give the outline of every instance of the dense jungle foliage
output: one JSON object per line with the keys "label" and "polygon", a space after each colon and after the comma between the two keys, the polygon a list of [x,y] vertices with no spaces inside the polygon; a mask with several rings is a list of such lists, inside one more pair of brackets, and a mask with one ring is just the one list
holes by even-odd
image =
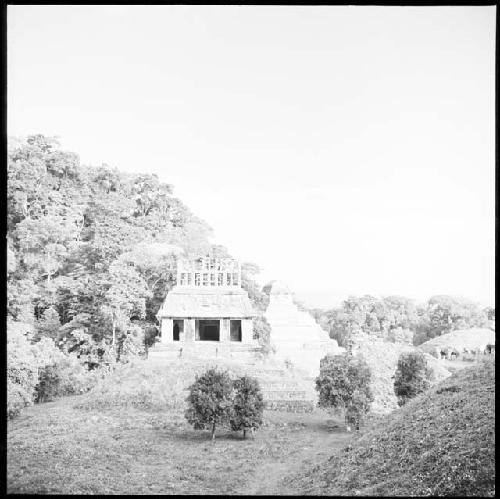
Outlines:
{"label": "dense jungle foliage", "polygon": [[[184,203],[173,195],[173,186],[161,182],[154,174],[127,174],[104,164],[98,167],[81,165],[77,154],[62,150],[55,138],[36,135],[23,140],[15,139],[9,143],[7,209],[7,304],[9,372],[9,401],[17,400],[16,407],[22,407],[34,399],[41,401],[60,394],[88,390],[89,371],[97,371],[104,375],[116,362],[127,362],[132,357],[146,353],[158,332],[156,314],[167,293],[174,284],[177,256],[192,258],[200,256],[231,257],[226,249],[210,242],[212,231],[207,223],[194,215]],[[257,310],[265,309],[267,297],[252,278],[260,270],[253,264],[242,264],[242,283]],[[269,326],[262,317],[255,320],[255,334],[264,345],[269,339]]]}
{"label": "dense jungle foliage", "polygon": [[481,309],[478,304],[466,298],[443,295],[432,296],[425,304],[416,304],[414,300],[401,296],[389,296],[381,298],[366,295],[361,297],[350,296],[340,307],[325,310],[316,308],[310,311],[322,328],[329,332],[330,336],[338,341],[340,346],[348,346],[348,340],[352,333],[360,332],[380,337],[392,342],[402,342],[419,345],[433,338],[457,329],[465,329],[473,327],[489,327],[495,321],[495,309],[491,307]]}

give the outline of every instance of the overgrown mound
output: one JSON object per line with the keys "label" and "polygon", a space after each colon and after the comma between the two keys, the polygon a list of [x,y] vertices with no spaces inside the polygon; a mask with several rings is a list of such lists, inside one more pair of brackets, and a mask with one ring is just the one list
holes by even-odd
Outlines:
{"label": "overgrown mound", "polygon": [[[119,366],[109,375],[103,379],[90,391],[79,398],[76,407],[86,409],[103,409],[115,407],[134,407],[149,410],[176,410],[183,411],[186,406],[187,388],[194,382],[196,374],[201,374],[209,368],[215,366],[216,362],[191,359],[173,359],[166,362],[154,362],[142,360],[138,360]],[[233,375],[239,375],[240,371],[236,364],[226,361],[221,365]]]}
{"label": "overgrown mound", "polygon": [[319,495],[440,495],[493,496],[495,492],[495,364],[493,358],[458,372],[369,428],[351,444],[322,464],[293,479],[299,493]]}
{"label": "overgrown mound", "polygon": [[195,373],[201,370],[188,363],[174,362],[161,365],[144,361],[139,360],[117,367],[112,373],[102,380],[89,392],[81,397],[76,405],[78,408],[93,409],[103,409],[115,407],[132,407],[155,410],[170,409],[183,410],[187,394],[186,389],[190,382],[194,381]]}
{"label": "overgrown mound", "polygon": [[[371,410],[377,414],[385,414],[398,408],[397,400],[394,390],[394,376],[397,366],[398,359],[401,353],[406,352],[414,351],[415,347],[407,345],[388,342],[382,340],[368,335],[365,335],[356,337],[356,343],[353,349],[354,354],[363,356],[371,369],[372,377],[371,388],[374,398]],[[431,368],[433,377],[431,382],[436,383],[449,376],[450,372],[439,364],[438,360],[427,354],[425,354],[428,365]]]}

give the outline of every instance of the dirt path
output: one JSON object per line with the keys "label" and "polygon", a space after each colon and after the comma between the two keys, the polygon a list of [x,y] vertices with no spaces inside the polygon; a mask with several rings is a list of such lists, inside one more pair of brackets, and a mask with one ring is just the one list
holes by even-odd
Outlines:
{"label": "dirt path", "polygon": [[[290,420],[287,424],[291,426],[291,431],[301,432],[297,435],[296,444],[280,460],[272,459],[266,459],[256,468],[243,488],[236,493],[247,495],[295,495],[299,493],[294,488],[290,481],[296,474],[325,460],[335,451],[343,447],[352,436],[343,429],[338,421],[326,420],[324,415],[290,415]],[[286,419],[287,415],[279,414],[279,419]],[[297,428],[295,421],[299,421],[300,428]]]}

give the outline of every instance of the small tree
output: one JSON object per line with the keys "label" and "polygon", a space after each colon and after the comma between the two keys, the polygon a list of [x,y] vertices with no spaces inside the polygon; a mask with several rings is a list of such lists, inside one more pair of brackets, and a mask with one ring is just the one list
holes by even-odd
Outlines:
{"label": "small tree", "polygon": [[363,358],[346,353],[342,355],[328,355],[320,361],[320,373],[316,380],[316,389],[319,393],[318,407],[330,409],[337,413],[343,412],[348,430],[353,423],[358,430],[364,416],[369,410],[373,397],[370,387],[371,371]]}
{"label": "small tree", "polygon": [[211,436],[213,441],[215,437],[216,426],[226,423],[230,417],[233,395],[233,384],[229,374],[225,371],[218,371],[215,367],[207,371],[201,376],[196,376],[196,380],[189,388],[189,394],[187,398],[188,407],[185,413],[186,420],[197,430],[207,429],[211,429]]}
{"label": "small tree", "polygon": [[395,373],[394,390],[397,397],[399,406],[404,405],[407,401],[428,389],[432,375],[432,371],[428,366],[424,354],[420,352],[410,352],[401,354],[398,360],[397,368]]}
{"label": "small tree", "polygon": [[275,349],[271,343],[271,329],[270,325],[265,316],[258,316],[253,318],[253,338],[257,340],[262,349],[262,353],[265,355],[272,353],[274,353]]}
{"label": "small tree", "polygon": [[47,337],[55,340],[58,336],[58,331],[61,326],[59,315],[57,311],[52,307],[48,307],[43,313],[41,318],[37,320],[35,324],[37,332],[36,340],[42,337]]}
{"label": "small tree", "polygon": [[258,382],[256,379],[246,376],[242,376],[234,381],[235,396],[231,413],[230,420],[231,430],[236,431],[243,430],[243,438],[246,439],[246,432],[249,430],[253,431],[262,425],[262,420],[264,404],[262,393]]}

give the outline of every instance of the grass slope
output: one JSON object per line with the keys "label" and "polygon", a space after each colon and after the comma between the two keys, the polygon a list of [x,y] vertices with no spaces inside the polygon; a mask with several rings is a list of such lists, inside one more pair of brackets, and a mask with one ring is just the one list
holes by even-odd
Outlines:
{"label": "grass slope", "polygon": [[235,433],[225,429],[218,430],[216,442],[211,443],[209,431],[196,431],[188,425],[178,410],[140,407],[128,402],[121,406],[113,402],[107,407],[82,409],[83,396],[70,396],[57,401],[30,407],[8,425],[8,445],[7,490],[8,494],[123,494],[172,495],[280,493],[283,489],[277,482],[283,474],[302,467],[305,462],[312,465],[327,457],[333,449],[342,447],[352,436],[330,426],[326,414],[299,414],[264,411],[265,424],[256,434],[254,439],[242,440],[241,432]]}
{"label": "grass slope", "polygon": [[495,365],[493,359],[459,371],[405,406],[389,415],[364,432],[347,447],[331,456],[329,460],[291,479],[297,491],[303,494],[324,495],[438,495],[493,496],[495,491]]}

